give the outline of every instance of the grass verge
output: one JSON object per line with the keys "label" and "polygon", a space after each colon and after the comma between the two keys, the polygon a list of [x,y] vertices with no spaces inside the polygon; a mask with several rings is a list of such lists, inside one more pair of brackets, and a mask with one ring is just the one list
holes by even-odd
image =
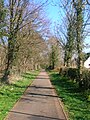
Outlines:
{"label": "grass verge", "polygon": [[80,92],[77,85],[67,78],[65,77],[60,76],[57,72],[49,72],[49,73],[51,80],[52,83],[55,87],[58,95],[61,99],[63,102],[65,106],[65,108],[68,112],[69,118],[69,120],[90,120],[90,102],[88,101],[87,101],[86,97],[85,97],[83,92]]}
{"label": "grass verge", "polygon": [[15,82],[15,83],[10,85],[6,85],[4,84],[0,86],[0,120],[3,120],[5,118],[9,111],[14,105],[24,92],[26,90],[27,86],[31,84],[34,78],[37,76],[38,72],[39,71],[34,71],[32,72],[23,74],[22,76],[22,80],[19,80]]}

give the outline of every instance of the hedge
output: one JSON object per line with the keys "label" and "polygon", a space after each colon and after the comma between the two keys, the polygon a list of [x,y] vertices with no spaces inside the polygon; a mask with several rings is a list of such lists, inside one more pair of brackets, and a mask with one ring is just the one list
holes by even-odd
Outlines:
{"label": "hedge", "polygon": [[77,81],[75,82],[79,83],[79,87],[83,88],[85,90],[90,89],[90,71],[87,69],[83,69],[82,72],[80,80],[78,80],[78,73],[79,75],[78,70],[77,68],[73,68],[63,67],[61,68],[60,69],[59,74],[64,75],[62,76],[66,76],[72,80]]}

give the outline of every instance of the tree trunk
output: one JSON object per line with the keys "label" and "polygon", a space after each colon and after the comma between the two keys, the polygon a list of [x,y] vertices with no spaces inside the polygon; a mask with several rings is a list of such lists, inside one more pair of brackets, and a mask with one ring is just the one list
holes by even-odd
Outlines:
{"label": "tree trunk", "polygon": [[8,40],[8,49],[6,59],[7,59],[5,71],[3,76],[1,80],[3,82],[8,83],[9,82],[8,78],[11,72],[13,62],[14,58],[13,56],[14,56],[13,52],[14,54],[14,44],[13,39],[15,39],[10,37]]}
{"label": "tree trunk", "polygon": [[82,66],[81,62],[82,60],[82,50],[83,36],[82,38],[83,32],[82,34],[83,28],[82,29],[83,23],[83,19],[82,6],[82,2],[83,1],[79,0],[77,6],[76,11],[77,15],[76,28],[76,37],[77,45],[78,59],[78,82],[82,81],[81,80],[81,76]]}

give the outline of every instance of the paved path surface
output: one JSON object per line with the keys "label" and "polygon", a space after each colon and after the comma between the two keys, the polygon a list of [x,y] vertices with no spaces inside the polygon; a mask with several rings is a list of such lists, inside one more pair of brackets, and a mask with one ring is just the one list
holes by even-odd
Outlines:
{"label": "paved path surface", "polygon": [[24,94],[19,101],[20,102],[17,102],[13,109],[10,111],[8,116],[7,116],[5,120],[66,120],[64,113],[60,104],[58,100],[58,97],[55,92],[54,89],[51,84],[48,76],[46,72],[41,72],[36,79],[32,84],[32,85],[28,87],[28,88]]}

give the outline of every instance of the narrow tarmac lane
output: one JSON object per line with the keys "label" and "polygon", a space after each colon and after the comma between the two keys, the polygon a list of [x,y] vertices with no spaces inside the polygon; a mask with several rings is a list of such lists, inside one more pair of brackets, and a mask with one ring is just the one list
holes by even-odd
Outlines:
{"label": "narrow tarmac lane", "polygon": [[31,86],[30,85],[24,94],[21,98],[16,104],[5,119],[6,120],[67,120],[60,104],[58,100],[58,97],[55,92],[53,86],[52,86],[49,78],[46,72],[41,72],[34,81]]}

